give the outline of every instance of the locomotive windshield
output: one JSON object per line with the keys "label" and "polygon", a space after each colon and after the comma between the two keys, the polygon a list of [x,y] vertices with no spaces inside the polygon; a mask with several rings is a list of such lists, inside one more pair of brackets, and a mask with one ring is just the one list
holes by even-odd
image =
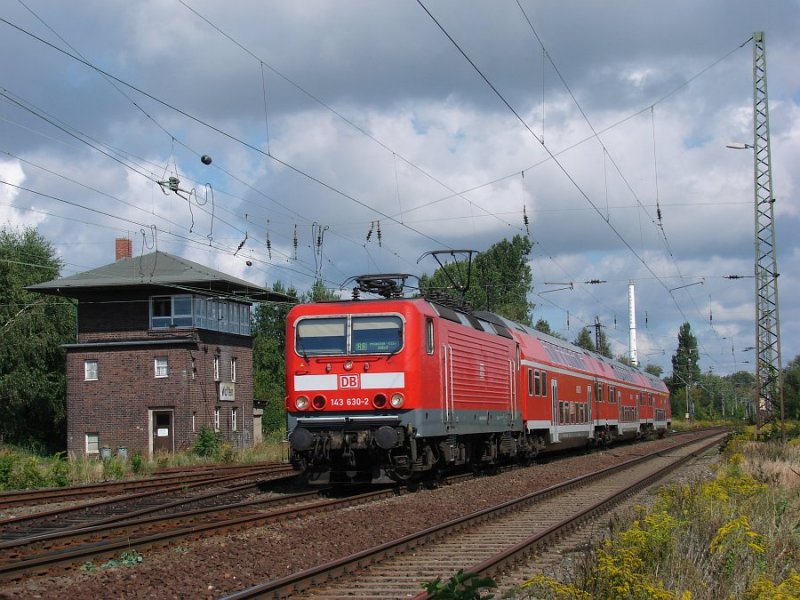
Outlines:
{"label": "locomotive windshield", "polygon": [[401,349],[403,342],[403,322],[399,316],[370,315],[366,316],[336,317],[332,318],[310,318],[299,321],[296,328],[295,350],[302,356],[317,355],[374,354],[393,354]]}

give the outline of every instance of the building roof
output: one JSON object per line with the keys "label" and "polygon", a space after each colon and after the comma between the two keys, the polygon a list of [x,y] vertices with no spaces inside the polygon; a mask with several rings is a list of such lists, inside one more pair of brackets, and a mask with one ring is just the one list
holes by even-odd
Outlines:
{"label": "building roof", "polygon": [[189,260],[159,251],[139,256],[123,258],[113,263],[81,273],[43,283],[28,286],[26,289],[47,294],[55,294],[70,297],[83,297],[90,293],[103,290],[126,288],[159,287],[178,288],[187,292],[208,292],[239,296],[244,299],[259,300],[287,301],[291,299],[284,294],[280,294]]}

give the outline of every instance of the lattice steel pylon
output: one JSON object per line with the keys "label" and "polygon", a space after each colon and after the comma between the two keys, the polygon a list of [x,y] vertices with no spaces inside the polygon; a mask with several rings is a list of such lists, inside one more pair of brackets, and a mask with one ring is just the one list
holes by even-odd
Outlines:
{"label": "lattice steel pylon", "polygon": [[764,419],[776,419],[779,410],[782,436],[784,421],[782,371],[778,291],[778,276],[774,216],[774,201],[772,180],[765,39],[764,32],[755,32],[753,36],[753,71],[754,93],[753,99],[754,129],[753,151],[754,155],[755,251],[756,340],[755,344],[756,360],[756,423],[759,431]]}

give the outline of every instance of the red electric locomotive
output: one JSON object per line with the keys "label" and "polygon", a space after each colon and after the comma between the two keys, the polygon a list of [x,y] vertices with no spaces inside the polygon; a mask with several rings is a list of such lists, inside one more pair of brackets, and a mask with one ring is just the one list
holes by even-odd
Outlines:
{"label": "red electric locomotive", "polygon": [[515,459],[529,459],[545,449],[608,443],[614,439],[667,431],[671,418],[666,387],[659,379],[488,312],[466,312],[430,299],[400,297],[395,283],[402,275],[359,277],[359,284],[371,291],[380,289],[385,298],[296,305],[288,314],[286,359],[287,399],[292,463],[314,483],[405,481],[460,465],[488,468]]}

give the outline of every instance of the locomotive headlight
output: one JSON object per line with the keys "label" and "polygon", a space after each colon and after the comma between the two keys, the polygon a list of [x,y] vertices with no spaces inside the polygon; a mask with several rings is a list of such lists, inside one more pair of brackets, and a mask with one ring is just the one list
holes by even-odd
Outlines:
{"label": "locomotive headlight", "polygon": [[391,397],[390,403],[393,408],[401,408],[404,403],[404,398],[403,394],[399,393],[394,393]]}
{"label": "locomotive headlight", "polygon": [[295,401],[295,406],[297,409],[302,411],[308,409],[309,399],[305,396],[298,396]]}

